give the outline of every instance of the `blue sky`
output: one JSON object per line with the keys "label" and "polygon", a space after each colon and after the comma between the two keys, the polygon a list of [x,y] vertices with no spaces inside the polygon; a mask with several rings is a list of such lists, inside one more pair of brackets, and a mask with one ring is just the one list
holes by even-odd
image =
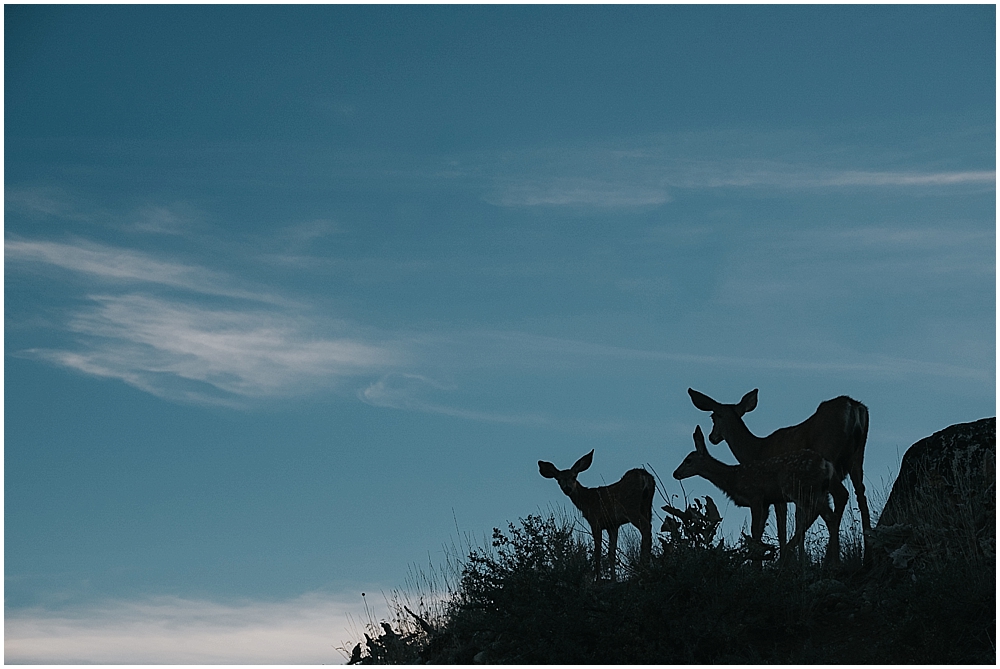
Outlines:
{"label": "blue sky", "polygon": [[[7,6],[5,12],[5,660],[337,662],[363,591],[378,593],[402,586],[414,565],[442,564],[447,547],[529,514],[570,507],[555,485],[537,474],[538,458],[566,467],[593,447],[596,460],[581,481],[598,486],[644,463],[660,474],[665,497],[683,493],[669,474],[692,447],[691,431],[709,419],[690,404],[688,386],[730,403],[760,387],[760,405],[746,420],[757,435],[801,421],[823,400],[847,393],[871,409],[866,475],[873,498],[883,494],[909,444],[949,425],[995,415],[995,10],[994,6],[365,7]],[[746,512],[723,506],[731,537],[746,521]],[[685,482],[687,495],[714,494],[710,484]]]}

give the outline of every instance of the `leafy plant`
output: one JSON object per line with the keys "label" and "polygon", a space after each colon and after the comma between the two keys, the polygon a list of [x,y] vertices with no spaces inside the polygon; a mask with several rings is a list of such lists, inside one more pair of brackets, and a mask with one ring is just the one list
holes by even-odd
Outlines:
{"label": "leafy plant", "polygon": [[688,541],[699,547],[707,547],[711,545],[714,539],[722,518],[714,501],[711,497],[706,495],[703,502],[697,498],[683,511],[667,504],[661,508],[672,516],[665,517],[660,531],[669,533],[673,541]]}

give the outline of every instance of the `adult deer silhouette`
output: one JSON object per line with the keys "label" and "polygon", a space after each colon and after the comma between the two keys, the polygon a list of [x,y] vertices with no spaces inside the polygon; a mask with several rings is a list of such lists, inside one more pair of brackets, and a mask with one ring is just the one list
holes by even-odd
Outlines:
{"label": "adult deer silhouette", "polygon": [[[714,444],[726,441],[737,460],[742,464],[749,464],[773,457],[805,450],[816,452],[833,465],[835,472],[829,491],[834,501],[834,522],[831,531],[831,547],[834,551],[832,559],[839,559],[839,529],[843,513],[850,497],[842,482],[850,475],[862,519],[865,560],[869,555],[868,539],[871,531],[870,516],[863,480],[863,462],[869,422],[867,406],[847,396],[841,396],[821,403],[814,414],[800,424],[779,429],[764,438],[751,433],[741,417],[757,406],[757,389],[750,391],[736,404],[723,404],[689,387],[688,392],[696,408],[710,413],[714,425],[708,439]],[[785,545],[787,503],[774,502],[779,545]]]}
{"label": "adult deer silhouette", "polygon": [[601,577],[601,558],[603,531],[607,531],[609,539],[609,560],[612,581],[616,579],[616,568],[618,527],[629,522],[638,529],[641,535],[640,560],[646,563],[650,558],[652,539],[652,501],[655,489],[655,480],[649,472],[640,468],[628,470],[617,483],[589,489],[577,481],[577,475],[591,467],[594,451],[592,450],[576,462],[570,469],[560,470],[550,462],[538,461],[539,471],[543,477],[556,479],[561,489],[581,512],[590,526],[594,542],[594,562],[596,579]]}
{"label": "adult deer silhouette", "polygon": [[674,478],[680,480],[696,475],[707,479],[728,496],[737,506],[750,508],[751,514],[751,538],[761,541],[770,505],[790,501],[796,503],[796,524],[794,537],[786,546],[782,546],[782,555],[803,543],[806,530],[822,515],[832,536],[827,551],[827,560],[836,553],[835,538],[834,515],[828,503],[828,491],[835,474],[834,466],[814,451],[802,450],[740,465],[728,465],[712,457],[707,449],[701,427],[697,426],[693,434],[695,450],[689,454],[673,473]]}

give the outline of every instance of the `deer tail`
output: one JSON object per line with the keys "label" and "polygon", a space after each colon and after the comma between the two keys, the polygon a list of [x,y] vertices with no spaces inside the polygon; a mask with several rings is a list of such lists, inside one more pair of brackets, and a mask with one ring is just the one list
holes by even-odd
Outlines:
{"label": "deer tail", "polygon": [[849,432],[850,432],[854,443],[854,452],[863,452],[866,445],[869,425],[869,415],[867,407],[863,404],[859,403],[855,403],[852,407],[852,419]]}

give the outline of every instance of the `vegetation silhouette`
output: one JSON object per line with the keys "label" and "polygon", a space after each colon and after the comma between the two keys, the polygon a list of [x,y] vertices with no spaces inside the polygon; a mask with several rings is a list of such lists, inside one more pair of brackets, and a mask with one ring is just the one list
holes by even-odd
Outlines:
{"label": "vegetation silhouette", "polygon": [[807,535],[803,561],[782,561],[767,537],[759,543],[744,535],[734,542],[714,536],[721,517],[712,499],[694,500],[684,511],[671,506],[647,562],[643,560],[633,534],[624,535],[618,581],[596,579],[588,545],[591,538],[576,520],[554,514],[528,516],[502,530],[496,527],[488,546],[468,546],[464,555],[449,560],[441,580],[421,574],[422,582],[433,586],[429,595],[395,592],[392,622],[370,620],[365,640],[344,653],[355,664],[397,663],[582,664],[718,663],[995,664],[995,469],[995,420],[974,433],[984,464],[950,469],[945,485],[937,485],[940,469],[917,471],[915,478],[931,482],[894,502],[892,523],[878,523],[865,543],[864,524],[848,512],[841,561],[835,565],[822,562],[822,529]]}

